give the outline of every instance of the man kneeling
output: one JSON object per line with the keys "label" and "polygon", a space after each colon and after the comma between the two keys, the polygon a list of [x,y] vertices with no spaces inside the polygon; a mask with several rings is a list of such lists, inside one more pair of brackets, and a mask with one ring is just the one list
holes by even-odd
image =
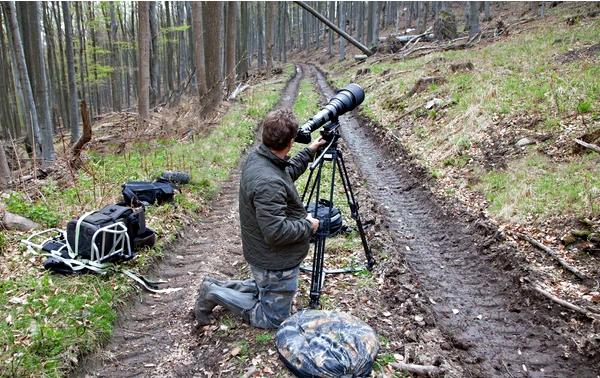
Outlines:
{"label": "man kneeling", "polygon": [[290,315],[293,298],[298,288],[299,265],[308,253],[310,238],[319,226],[319,221],[306,212],[294,184],[295,180],[303,173],[316,152],[326,141],[320,139],[298,153],[295,157],[288,159],[287,155],[291,149],[298,129],[298,124],[291,110],[281,109],[269,113],[263,123],[262,144],[248,156],[242,171],[239,194],[239,209],[243,254],[250,267],[253,278],[244,280],[219,281],[207,276],[201,284],[195,306],[195,315],[199,325],[210,324],[210,313],[216,305],[220,305],[239,315],[253,326],[261,328],[276,328]]}

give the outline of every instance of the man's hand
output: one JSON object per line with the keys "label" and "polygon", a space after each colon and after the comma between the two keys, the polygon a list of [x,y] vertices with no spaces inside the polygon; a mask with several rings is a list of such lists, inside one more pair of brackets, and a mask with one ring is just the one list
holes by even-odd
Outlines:
{"label": "man's hand", "polygon": [[311,214],[309,213],[306,217],[306,219],[310,221],[312,225],[312,230],[315,234],[318,229],[320,221],[317,219],[313,218]]}
{"label": "man's hand", "polygon": [[319,137],[319,139],[311,143],[308,147],[312,152],[317,152],[320,147],[324,146],[327,142],[326,140],[321,137]]}

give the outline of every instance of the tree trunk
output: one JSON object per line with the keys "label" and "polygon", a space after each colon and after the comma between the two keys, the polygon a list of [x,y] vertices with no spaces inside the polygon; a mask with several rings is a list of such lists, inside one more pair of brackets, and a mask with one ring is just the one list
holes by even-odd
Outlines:
{"label": "tree trunk", "polygon": [[78,116],[77,105],[78,99],[75,75],[74,63],[73,40],[72,33],[71,16],[68,2],[61,2],[65,28],[65,37],[67,69],[67,81],[69,85],[69,107],[69,126],[71,131],[71,135],[70,139],[72,144],[76,143],[80,135],[80,131],[78,123]]}
{"label": "tree trunk", "polygon": [[64,127],[70,128],[70,122],[69,101],[67,71],[65,68],[65,50],[63,46],[63,40],[62,23],[60,15],[60,9],[58,3],[54,2],[52,5],[52,11],[56,26],[58,46],[57,57],[57,64],[59,71],[60,78],[59,78],[61,97],[61,116]]}
{"label": "tree trunk", "polygon": [[[334,32],[330,29],[328,29],[328,53],[330,57],[333,57],[334,53],[333,52]],[[335,22],[335,3],[334,1],[330,1],[328,2],[329,8],[328,13],[328,17],[330,21]]]}
{"label": "tree trunk", "polygon": [[150,69],[149,65],[150,53],[150,36],[149,13],[149,2],[143,1],[137,2],[138,10],[138,95],[138,110],[140,126],[143,128],[149,117],[149,91]]}
{"label": "tree trunk", "polygon": [[197,85],[199,98],[202,100],[207,92],[207,86],[205,66],[204,55],[205,51],[204,48],[204,44],[202,24],[202,2],[198,1],[196,2],[192,2],[192,16],[194,39],[194,53],[196,72]]}
{"label": "tree trunk", "polygon": [[248,75],[249,63],[249,56],[248,51],[249,47],[248,40],[248,36],[250,33],[249,4],[245,1],[241,1],[241,9],[240,13],[241,23],[240,34],[239,32],[240,39],[239,43],[240,49],[240,63],[238,69],[238,73],[241,80],[246,80]]}
{"label": "tree trunk", "polygon": [[229,1],[227,4],[227,15],[226,38],[226,65],[227,69],[226,80],[226,89],[228,94],[233,91],[235,83],[236,66],[235,62],[236,52],[236,39],[237,25],[236,20],[238,1]]}
{"label": "tree trunk", "polygon": [[[339,20],[340,28],[345,31],[345,25],[346,21],[345,16],[345,4],[347,4],[343,1],[341,1],[337,4],[339,4]],[[345,48],[346,40],[343,38],[339,38],[339,60],[340,62],[344,60],[346,51]]]}
{"label": "tree trunk", "polygon": [[368,10],[367,19],[367,43],[369,46],[373,46],[375,44],[375,40],[374,33],[376,21],[375,14],[376,4],[374,1],[370,1],[369,3],[368,1],[368,5],[367,12]]}
{"label": "tree trunk", "polygon": [[150,35],[151,40],[150,49],[150,105],[151,107],[155,106],[160,96],[160,74],[159,51],[159,38],[158,21],[156,5],[156,1],[149,1],[149,13]]}
{"label": "tree trunk", "polygon": [[112,110],[116,112],[121,109],[121,100],[119,80],[119,68],[117,62],[117,57],[118,51],[116,46],[117,38],[117,26],[115,13],[114,2],[109,2],[110,21],[108,37],[111,53],[110,57],[111,65],[113,69],[110,75],[111,96],[112,104]]}
{"label": "tree trunk", "polygon": [[74,2],[76,13],[77,28],[79,41],[79,51],[78,56],[80,84],[80,96],[82,101],[87,101],[87,96],[86,83],[84,51],[85,46],[84,39],[84,33],[81,23],[82,25],[81,16],[82,18],[80,7],[82,3]]}
{"label": "tree trunk", "polygon": [[274,33],[274,25],[273,25],[275,17],[274,11],[275,3],[270,1],[266,3],[265,19],[266,21],[265,46],[266,44],[266,72],[269,77],[272,71],[273,63],[273,55]]}
{"label": "tree trunk", "polygon": [[469,23],[469,36],[470,38],[477,34],[480,30],[479,17],[479,2],[474,1],[469,3],[470,4]]}
{"label": "tree trunk", "polygon": [[9,166],[4,147],[4,141],[0,141],[0,189],[6,189],[9,185],[11,181],[11,171]]}
{"label": "tree trunk", "polygon": [[257,22],[258,26],[257,30],[258,36],[257,34],[258,52],[257,56],[258,62],[258,68],[261,69],[263,68],[264,60],[264,35],[263,31],[264,19],[264,3],[260,2],[256,2],[257,10]]}
{"label": "tree trunk", "polygon": [[42,42],[42,32],[40,22],[41,18],[39,2],[29,2],[25,3],[29,18],[28,33],[30,33],[31,49],[31,70],[28,70],[32,87],[35,91],[35,100],[40,131],[40,135],[42,154],[42,162],[45,167],[55,159],[53,140],[53,130],[49,103],[48,101],[49,95],[44,56],[44,46]]}
{"label": "tree trunk", "polygon": [[204,45],[205,49],[205,64],[208,93],[207,103],[206,104],[209,111],[216,109],[222,98],[222,85],[220,80],[221,76],[222,59],[221,48],[221,31],[223,11],[223,3],[216,1],[212,2],[203,2]]}
{"label": "tree trunk", "polygon": [[35,103],[27,69],[24,52],[17,19],[15,4],[11,1],[2,3],[11,32],[12,44],[15,54],[20,84],[23,91],[24,105],[26,125],[31,131],[32,141],[32,150],[35,158],[39,157],[41,151],[41,147],[39,141],[39,125]]}
{"label": "tree trunk", "polygon": [[488,21],[492,20],[491,11],[490,1],[485,1],[484,4],[484,21]]}

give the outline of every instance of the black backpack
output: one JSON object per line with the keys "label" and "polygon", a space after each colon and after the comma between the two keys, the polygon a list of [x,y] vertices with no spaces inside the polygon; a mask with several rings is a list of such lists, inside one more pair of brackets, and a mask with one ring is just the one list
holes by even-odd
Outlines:
{"label": "black backpack", "polygon": [[174,185],[168,182],[163,182],[159,181],[155,182],[144,182],[132,181],[122,185],[122,192],[125,204],[129,206],[138,206],[141,204],[160,204],[173,202],[175,191]]}
{"label": "black backpack", "polygon": [[[334,236],[340,233],[343,229],[343,221],[341,213],[339,209],[335,207],[333,207],[330,201],[324,199],[320,199],[317,209],[317,213],[315,217],[319,219],[321,225],[326,227],[327,220],[329,223],[329,232],[327,236]],[[306,210],[314,216],[315,212],[315,205],[316,204],[312,203],[307,206]]]}
{"label": "black backpack", "polygon": [[[145,211],[144,207],[133,208],[119,205],[109,205],[86,216],[82,219],[74,219],[69,222],[67,226],[67,241],[72,251],[77,251],[78,257],[85,259],[91,259],[92,255],[91,246],[93,236],[100,228],[120,222],[127,228],[127,234],[129,238],[129,253],[124,255],[114,256],[110,259],[121,259],[126,260],[133,257],[133,251],[137,250],[143,247],[154,245],[156,239],[155,232],[146,227],[145,220]],[[116,239],[109,236],[102,238],[97,238],[95,243],[99,251],[102,256],[106,255],[111,250],[115,243]]]}

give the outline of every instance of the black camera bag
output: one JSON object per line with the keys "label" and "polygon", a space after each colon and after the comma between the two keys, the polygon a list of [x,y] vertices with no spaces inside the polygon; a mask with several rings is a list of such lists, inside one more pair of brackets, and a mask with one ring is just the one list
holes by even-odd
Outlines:
{"label": "black camera bag", "polygon": [[[342,216],[340,210],[332,205],[330,201],[324,199],[320,199],[317,208],[317,212],[315,218],[319,219],[322,225],[326,225],[329,219],[329,232],[327,236],[334,236],[341,232],[343,228],[343,221]],[[308,205],[306,210],[314,216],[315,212],[315,205],[316,204],[312,203]]]}
{"label": "black camera bag", "polygon": [[128,182],[122,186],[122,192],[126,206],[127,205],[133,206],[145,203],[148,204],[157,204],[159,205],[168,202],[173,202],[175,191],[173,184],[166,182],[135,182]]}
{"label": "black camera bag", "polygon": [[[145,222],[145,211],[144,207],[133,208],[119,205],[109,205],[87,216],[82,221],[79,228],[78,254],[78,258],[91,259],[91,244],[94,233],[101,228],[121,221],[127,229],[127,233],[129,237],[130,251],[132,252],[142,247],[154,245],[155,240],[155,236],[154,232],[146,227]],[[72,219],[67,226],[67,241],[71,249],[75,252],[75,241],[77,229],[78,219]],[[104,241],[104,250],[100,251],[101,255],[105,255],[113,248],[113,238],[107,237]],[[102,248],[102,238],[96,238],[96,244],[99,250]],[[125,259],[133,258],[133,253],[128,256],[119,256]]]}

